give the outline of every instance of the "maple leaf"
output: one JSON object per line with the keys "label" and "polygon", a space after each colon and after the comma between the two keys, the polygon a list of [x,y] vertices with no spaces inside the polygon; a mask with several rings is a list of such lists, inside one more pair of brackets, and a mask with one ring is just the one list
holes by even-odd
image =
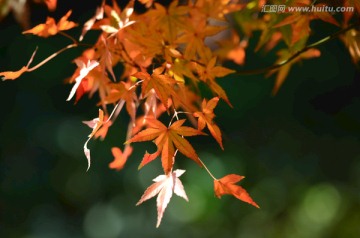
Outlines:
{"label": "maple leaf", "polygon": [[232,195],[238,199],[242,201],[246,202],[258,208],[260,207],[252,200],[252,199],[245,189],[240,186],[234,184],[245,178],[242,176],[235,174],[230,174],[223,177],[224,178],[214,180],[214,187],[215,195],[219,198],[224,195],[228,194]]}
{"label": "maple leaf", "polygon": [[[96,132],[93,136],[95,139],[100,138],[100,140],[104,140],[107,134],[109,129],[112,125],[112,122],[107,115],[104,115],[104,117],[102,125]],[[85,124],[87,124],[86,122]]]}
{"label": "maple leaf", "polygon": [[[321,11],[315,11],[310,13],[298,12],[292,14],[284,19],[280,22],[273,26],[275,28],[284,26],[291,25],[292,31],[291,45],[293,45],[297,42],[303,39],[307,39],[311,31],[310,22],[315,19],[319,19],[326,22],[334,25],[339,26],[338,22],[335,19],[329,12]],[[299,0],[293,4],[296,7],[307,7],[311,8],[308,1]],[[317,4],[313,7],[322,8],[328,5],[326,4]]]}
{"label": "maple leaf", "polygon": [[144,95],[149,95],[149,92],[153,89],[155,90],[156,94],[159,98],[166,108],[168,108],[168,98],[171,96],[177,97],[176,93],[174,91],[174,86],[176,85],[176,81],[171,77],[167,75],[161,74],[159,74],[155,69],[152,75],[151,75],[146,72],[138,72],[133,75],[133,76],[142,80],[143,80],[142,87],[142,94],[144,98],[146,96]]}
{"label": "maple leaf", "polygon": [[154,117],[155,114],[156,115],[157,104],[157,100],[156,93],[154,89],[151,89],[145,96],[146,99],[144,105],[144,120],[149,114],[150,111]]}
{"label": "maple leaf", "polygon": [[8,71],[0,72],[1,79],[4,81],[7,80],[14,80],[21,76],[24,73],[30,71],[29,68],[29,67],[32,62],[37,51],[37,48],[36,48],[28,62],[26,66],[23,66],[20,70],[16,71]]}
{"label": "maple leaf", "polygon": [[133,126],[132,131],[132,135],[134,135],[138,133],[143,127],[147,126],[147,120],[150,118],[157,118],[167,110],[162,103],[161,103],[156,106],[154,114],[148,114],[146,115],[138,116],[135,121],[135,126]]}
{"label": "maple leaf", "polygon": [[236,71],[220,66],[216,66],[216,57],[213,57],[208,63],[204,68],[204,66],[197,63],[194,63],[196,69],[199,76],[200,80],[206,82],[210,89],[215,93],[221,98],[224,99],[231,107],[231,104],[225,92],[221,87],[221,86],[216,83],[215,78],[218,77],[223,77],[227,75],[235,72]]}
{"label": "maple leaf", "polygon": [[115,1],[113,1],[114,9],[110,9],[110,14],[106,5],[105,10],[109,16],[110,18],[110,25],[100,25],[100,28],[105,32],[111,34],[115,34],[124,28],[129,26],[136,22],[134,21],[130,21],[130,17],[132,14],[134,10],[133,5],[134,5],[134,1],[130,1],[127,7],[121,12],[120,9]]}
{"label": "maple leaf", "polygon": [[57,0],[33,0],[33,2],[41,4],[45,4],[47,7],[49,11],[54,11],[56,8],[57,4]]}
{"label": "maple leaf", "polygon": [[66,101],[70,101],[76,92],[78,88],[81,83],[82,79],[86,77],[91,70],[92,70],[100,64],[97,61],[93,60],[88,60],[87,64],[85,64],[82,60],[76,59],[74,61],[80,69],[79,74],[75,79],[75,83],[72,89],[71,90],[69,95]]}
{"label": "maple leaf", "polygon": [[240,1],[222,0],[214,1],[202,0],[198,0],[196,1],[189,1],[189,5],[193,5],[192,8],[193,8],[191,13],[194,15],[204,15],[202,16],[207,17],[221,21],[225,21],[225,14],[239,10],[245,5],[237,3]]}
{"label": "maple leaf", "polygon": [[350,54],[354,63],[357,64],[360,60],[360,31],[353,29],[343,34],[345,35],[341,38],[345,44],[348,48]]}
{"label": "maple leaf", "polygon": [[186,170],[180,170],[178,169],[165,175],[160,175],[153,180],[155,183],[149,186],[144,193],[141,198],[136,205],[139,205],[145,201],[157,195],[157,212],[158,214],[156,227],[159,227],[165,210],[174,192],[178,196],[183,198],[188,202],[188,198],[184,189],[182,183],[179,178]]}
{"label": "maple leaf", "polygon": [[[267,75],[268,76],[272,75],[275,72],[277,72],[277,75],[272,93],[274,95],[276,94],[284,82],[293,64],[300,61],[302,59],[308,59],[321,56],[320,55],[320,51],[316,49],[310,49],[306,52],[305,52],[288,63],[282,66],[278,69],[270,71]],[[278,53],[279,59],[275,62],[279,63],[283,62],[287,60],[292,56],[290,52],[289,51],[284,49],[285,50],[280,50]]]}
{"label": "maple leaf", "polygon": [[[198,103],[200,98],[201,97],[189,89],[185,84],[179,84],[175,92],[179,96],[177,97],[172,97],[172,104],[176,109],[180,108],[184,110],[184,111],[193,112],[197,111],[198,109],[194,104]],[[193,119],[194,118],[190,115],[192,114],[187,114],[187,115],[189,119]],[[191,123],[195,125],[195,123],[191,122]],[[181,100],[178,99],[180,98]]]}
{"label": "maple leaf", "polygon": [[100,39],[101,39],[103,43],[104,49],[103,54],[102,52],[100,62],[105,65],[106,70],[109,72],[113,79],[113,81],[116,81],[116,79],[115,75],[113,71],[113,55],[110,51],[108,43],[108,42],[101,34]]}
{"label": "maple leaf", "polygon": [[180,5],[178,0],[173,0],[167,8],[159,3],[154,3],[154,8],[149,10],[146,15],[151,21],[151,25],[158,31],[162,33],[162,37],[167,41],[171,43],[177,38],[177,33],[182,29],[187,27],[187,26],[184,20],[186,15],[189,11],[188,7]]}
{"label": "maple leaf", "polygon": [[132,120],[133,121],[135,121],[136,108],[136,104],[137,98],[135,92],[136,87],[130,87],[129,83],[126,83],[122,81],[120,83],[112,84],[110,86],[111,90],[108,96],[104,98],[104,103],[107,104],[114,103],[120,100],[122,100],[126,102],[126,109]]}
{"label": "maple leaf", "polygon": [[201,162],[200,162],[196,153],[194,149],[188,141],[182,137],[186,136],[205,135],[205,133],[199,131],[193,128],[185,126],[182,126],[185,121],[185,119],[174,122],[171,126],[167,127],[162,123],[155,119],[147,119],[147,124],[148,128],[139,132],[133,137],[125,143],[139,142],[148,141],[154,140],[154,142],[157,146],[157,151],[152,154],[145,153],[144,157],[139,167],[140,168],[155,159],[161,153],[162,166],[166,175],[171,171],[174,163],[175,148],[187,157],[193,160],[201,166]]}
{"label": "maple leaf", "polygon": [[56,25],[54,18],[48,17],[45,24],[40,24],[29,30],[23,32],[23,34],[29,34],[29,33],[40,36],[45,38],[50,36],[55,35],[60,31],[68,30],[76,26],[77,26],[77,24],[71,21],[67,20],[71,14],[72,12],[71,10],[67,12],[67,14],[62,17]]}
{"label": "maple leaf", "polygon": [[57,0],[44,0],[44,2],[46,5],[49,11],[54,11],[56,8],[57,4]]}
{"label": "maple leaf", "polygon": [[120,148],[116,147],[113,147],[111,150],[114,157],[114,160],[109,164],[109,168],[119,170],[121,170],[124,166],[128,158],[131,154],[133,150],[133,149],[130,145],[126,145],[123,153]]}
{"label": "maple leaf", "polygon": [[91,90],[91,86],[89,84],[89,80],[86,78],[84,78],[81,82],[78,88],[76,89],[75,100],[74,104],[78,104],[76,103],[81,99],[83,95]]}
{"label": "maple leaf", "polygon": [[[104,72],[105,68],[100,62],[98,67],[94,68],[84,77],[76,90],[76,96],[75,103],[87,92],[91,98],[95,92],[98,92],[99,96],[101,100],[101,105],[105,108],[104,98],[106,98],[109,93],[111,89],[108,85],[111,85],[111,80],[107,76],[106,72]],[[98,52],[93,49],[88,49],[83,52],[83,54],[74,60],[74,62],[78,61],[78,66],[71,77],[65,81],[71,84],[76,82],[77,78],[79,82],[80,71],[82,70],[82,64],[88,63],[100,58]]]}
{"label": "maple leaf", "polygon": [[204,41],[206,37],[212,36],[217,34],[227,28],[223,26],[214,26],[208,25],[206,19],[202,19],[198,22],[190,20],[187,27],[182,35],[177,39],[177,43],[183,43],[187,45],[184,51],[184,58],[190,60],[196,60],[198,56],[201,59],[207,59],[207,53],[206,53],[209,49],[207,45],[206,45]]}
{"label": "maple leaf", "polygon": [[150,8],[152,5],[154,0],[137,0],[144,5],[145,5],[146,8]]}
{"label": "maple leaf", "polygon": [[102,5],[96,9],[95,15],[87,21],[85,23],[83,27],[82,32],[79,38],[79,41],[82,41],[85,35],[93,26],[96,21],[99,20],[103,19],[104,13],[104,8],[105,0],[103,0]]}
{"label": "maple leaf", "polygon": [[84,153],[86,157],[88,162],[88,166],[87,171],[89,170],[91,163],[90,151],[87,146],[87,144],[90,140],[102,126],[104,122],[104,113],[100,108],[99,111],[99,116],[90,121],[83,121],[83,123],[87,125],[91,128],[92,128],[92,132],[88,135],[88,138],[84,145]]}
{"label": "maple leaf", "polygon": [[210,132],[219,144],[222,149],[224,150],[222,143],[221,131],[220,130],[218,126],[213,122],[213,117],[214,119],[215,115],[213,111],[217,104],[219,100],[219,98],[218,97],[214,97],[214,98],[206,102],[205,98],[202,103],[202,112],[195,112],[193,115],[198,118],[198,130],[202,130],[207,126]]}
{"label": "maple leaf", "polygon": [[245,49],[247,46],[247,40],[244,40],[240,41],[240,37],[239,36],[236,32],[232,31],[231,33],[231,37],[230,39],[226,39],[218,42],[219,46],[219,48],[215,53],[223,59],[229,59],[240,65],[244,64],[245,60]]}
{"label": "maple leaf", "polygon": [[176,58],[173,63],[169,64],[169,69],[168,73],[178,82],[185,82],[185,77],[187,77],[193,81],[195,82],[199,80],[194,76],[194,75],[191,69],[190,63],[188,61],[177,58]]}
{"label": "maple leaf", "polygon": [[347,0],[345,1],[344,2],[344,7],[354,7],[355,9],[355,11],[345,11],[343,12],[344,18],[344,23],[347,24],[348,24],[349,21],[355,13],[356,11],[359,15],[360,13],[360,2],[357,0]]}

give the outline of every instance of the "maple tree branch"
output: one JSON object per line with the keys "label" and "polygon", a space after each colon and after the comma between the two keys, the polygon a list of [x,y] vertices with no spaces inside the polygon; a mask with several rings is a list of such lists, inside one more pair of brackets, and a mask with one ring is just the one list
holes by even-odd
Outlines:
{"label": "maple tree branch", "polygon": [[71,44],[65,47],[54,53],[39,63],[33,67],[28,69],[27,72],[30,72],[35,70],[39,68],[43,65],[49,61],[54,58],[61,53],[67,50],[68,49],[75,47],[79,46],[78,45],[74,43],[75,44]]}
{"label": "maple tree branch", "polygon": [[295,59],[302,54],[311,49],[319,46],[338,37],[342,34],[350,30],[360,26],[360,22],[349,26],[336,32],[335,33],[324,38],[318,41],[313,43],[306,46],[302,49],[298,51],[290,57],[287,59],[279,63],[263,68],[251,70],[238,71],[234,74],[240,75],[244,75],[259,74],[271,71],[272,70],[279,68],[289,63]]}

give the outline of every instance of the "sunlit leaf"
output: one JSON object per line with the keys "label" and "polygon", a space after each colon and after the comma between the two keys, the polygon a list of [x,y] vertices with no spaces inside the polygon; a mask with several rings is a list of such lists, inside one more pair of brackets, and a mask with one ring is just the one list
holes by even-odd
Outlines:
{"label": "sunlit leaf", "polygon": [[190,127],[182,126],[185,120],[181,120],[174,122],[169,128],[159,121],[155,119],[147,119],[147,129],[141,131],[125,143],[139,142],[146,141],[150,141],[154,140],[154,142],[157,146],[157,152],[151,156],[151,154],[146,153],[140,165],[140,168],[156,158],[161,153],[162,164],[165,174],[168,174],[171,170],[173,166],[174,162],[174,157],[176,149],[187,157],[195,161],[201,166],[201,164],[195,151],[191,145],[183,136],[188,136],[205,135],[200,131]]}
{"label": "sunlit leaf", "polygon": [[68,11],[66,15],[61,18],[57,24],[56,23],[54,19],[50,17],[47,18],[46,23],[42,24],[40,24],[29,30],[23,32],[23,34],[33,34],[41,37],[45,37],[45,38],[50,36],[55,35],[60,31],[68,30],[78,25],[72,21],[68,21],[69,16],[71,15],[72,11],[70,11],[72,10]]}
{"label": "sunlit leaf", "polygon": [[156,227],[159,227],[165,210],[173,194],[174,193],[180,197],[181,197],[188,201],[188,198],[184,189],[182,183],[179,178],[186,170],[179,170],[179,169],[165,175],[160,175],[153,180],[155,183],[148,187],[136,205],[139,205],[145,201],[157,195],[157,210],[158,214]]}
{"label": "sunlit leaf", "polygon": [[234,174],[229,174],[220,179],[216,180],[214,180],[214,188],[215,194],[219,199],[222,196],[227,194],[232,195],[238,199],[245,202],[250,204],[258,208],[260,207],[253,201],[253,200],[250,196],[245,189],[240,186],[234,184],[240,181],[245,177],[243,176],[242,176]]}

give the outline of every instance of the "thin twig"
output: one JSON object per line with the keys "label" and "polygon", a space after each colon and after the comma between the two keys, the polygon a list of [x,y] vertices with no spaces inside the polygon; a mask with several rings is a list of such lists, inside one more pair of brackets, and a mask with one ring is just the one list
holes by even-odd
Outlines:
{"label": "thin twig", "polygon": [[201,159],[198,157],[198,158],[202,165],[208,173],[214,180],[218,180],[210,171]]}
{"label": "thin twig", "polygon": [[57,32],[60,34],[71,40],[74,44],[78,44],[79,42],[74,38],[68,34],[64,32],[60,31],[61,32]]}
{"label": "thin twig", "polygon": [[44,60],[33,67],[28,69],[27,72],[30,72],[35,70],[39,68],[46,63],[61,53],[67,50],[68,49],[72,48],[77,47],[77,44],[71,44],[67,46],[54,53],[48,57]]}
{"label": "thin twig", "polygon": [[299,56],[304,53],[310,49],[317,47],[323,44],[336,38],[342,34],[346,32],[359,26],[360,26],[360,23],[352,25],[351,25],[337,32],[318,41],[306,46],[302,49],[298,51],[293,55],[287,59],[277,64],[276,64],[263,68],[251,70],[247,70],[235,72],[235,74],[240,75],[246,75],[259,74],[271,71],[272,70],[279,68],[289,63]]}

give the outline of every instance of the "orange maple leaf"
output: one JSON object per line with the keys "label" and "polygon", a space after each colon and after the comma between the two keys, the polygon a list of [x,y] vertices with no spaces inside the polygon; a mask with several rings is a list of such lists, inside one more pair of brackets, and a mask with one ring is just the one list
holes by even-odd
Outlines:
{"label": "orange maple leaf", "polygon": [[224,195],[228,194],[232,195],[238,199],[242,201],[246,202],[258,208],[260,207],[252,200],[252,199],[245,189],[240,186],[234,184],[245,178],[242,176],[235,174],[230,174],[223,177],[224,178],[214,180],[214,187],[215,195],[219,198]]}
{"label": "orange maple leaf", "polygon": [[128,158],[131,154],[133,150],[133,148],[129,145],[126,145],[123,153],[120,148],[116,147],[113,147],[111,150],[114,157],[114,160],[109,164],[109,168],[119,170],[121,170],[124,166]]}
{"label": "orange maple leaf", "polygon": [[348,24],[349,20],[353,17],[356,12],[359,14],[360,14],[360,2],[357,0],[348,0],[344,1],[344,7],[354,7],[355,11],[344,11],[343,13],[344,17],[344,21],[345,25]]}
{"label": "orange maple leaf", "polygon": [[152,5],[154,0],[137,0],[144,5],[145,5],[146,8],[150,8]]}
{"label": "orange maple leaf", "polygon": [[23,73],[27,72],[28,68],[29,67],[23,66],[20,70],[16,71],[10,71],[0,72],[0,76],[2,76],[2,80],[4,81],[5,80],[12,80],[16,79],[22,75]]}
{"label": "orange maple leaf", "polygon": [[57,5],[57,0],[44,0],[45,5],[46,4],[49,11],[54,11],[56,9]]}
{"label": "orange maple leaf", "polygon": [[20,70],[16,71],[10,71],[0,72],[1,79],[4,81],[7,80],[14,80],[21,76],[22,74],[26,72],[31,71],[31,69],[29,69],[29,67],[32,62],[37,51],[37,48],[36,48],[28,62],[26,66],[23,66]]}
{"label": "orange maple leaf", "polygon": [[205,98],[202,103],[202,112],[195,112],[193,115],[198,118],[198,130],[202,130],[207,126],[210,132],[219,144],[222,149],[224,150],[222,143],[222,139],[221,132],[218,126],[213,122],[213,117],[214,119],[215,115],[213,112],[214,108],[216,107],[219,100],[219,98],[218,97],[214,97],[214,98],[206,102]]}
{"label": "orange maple leaf", "polygon": [[147,124],[148,128],[141,131],[132,138],[125,143],[148,141],[154,140],[154,142],[157,146],[157,151],[152,154],[146,152],[141,163],[138,168],[140,168],[155,159],[161,154],[162,167],[163,167],[165,174],[168,174],[172,169],[174,162],[175,148],[187,157],[193,160],[201,166],[201,162],[200,162],[196,153],[194,149],[191,145],[184,137],[185,136],[205,135],[205,134],[193,128],[185,126],[182,126],[185,121],[185,119],[174,122],[171,126],[167,127],[161,122],[155,119],[151,118],[147,119]]}
{"label": "orange maple leaf", "polygon": [[153,88],[155,91],[157,96],[167,109],[168,107],[168,99],[171,95],[172,96],[178,97],[174,91],[174,87],[176,84],[176,80],[171,77],[167,75],[161,74],[159,74],[155,69],[152,75],[151,75],[146,72],[138,72],[133,75],[133,76],[142,80],[143,80],[142,87],[142,96],[144,97],[149,94],[149,93]]}
{"label": "orange maple leaf", "polygon": [[213,57],[207,64],[206,66],[196,63],[194,63],[196,69],[199,76],[200,80],[206,82],[210,89],[221,98],[224,100],[231,106],[231,104],[225,92],[221,87],[215,80],[216,77],[224,77],[229,74],[233,73],[236,71],[221,66],[217,66],[216,63],[217,58]]}
{"label": "orange maple leaf", "polygon": [[27,34],[29,33],[40,36],[45,38],[56,34],[61,31],[68,30],[76,26],[77,26],[77,24],[71,21],[67,20],[71,14],[72,12],[71,10],[67,12],[67,14],[62,17],[56,25],[54,18],[48,17],[45,23],[44,24],[40,24],[29,30],[23,32],[23,34]]}
{"label": "orange maple leaf", "polygon": [[[288,25],[291,25],[292,31],[291,45],[293,45],[297,42],[303,39],[307,39],[311,31],[310,22],[315,19],[319,19],[326,22],[334,25],[339,26],[338,22],[335,19],[329,12],[321,11],[315,11],[310,13],[304,12],[297,12],[287,17],[272,27],[280,27]],[[310,3],[307,1],[298,0],[300,1],[294,3],[293,7],[307,7],[311,8]],[[328,5],[324,4],[317,4],[313,7],[322,8]]]}
{"label": "orange maple leaf", "polygon": [[104,103],[107,104],[118,102],[119,100],[123,100],[126,104],[126,109],[133,122],[135,121],[136,113],[136,108],[135,104],[137,100],[137,97],[135,91],[136,87],[131,87],[129,83],[126,83],[122,81],[121,82],[114,84],[110,84],[111,91],[110,92],[108,96],[103,99]]}
{"label": "orange maple leaf", "polygon": [[[321,54],[319,50],[315,49],[309,49],[309,50],[303,53],[299,56],[294,59],[290,62],[282,66],[275,70],[270,71],[267,75],[268,76],[272,75],[273,73],[277,72],[277,75],[272,93],[273,95],[277,94],[278,91],[284,82],[291,69],[292,65],[298,62],[302,59],[308,59],[316,57],[319,57]],[[292,55],[288,50],[283,49],[278,52],[278,56],[279,56],[278,60],[275,62],[279,63],[283,62],[289,59]]]}
{"label": "orange maple leaf", "polygon": [[348,48],[350,54],[354,63],[354,64],[358,64],[358,63],[360,60],[360,31],[356,30],[357,29],[353,29],[343,34],[345,35],[341,38],[345,44]]}

